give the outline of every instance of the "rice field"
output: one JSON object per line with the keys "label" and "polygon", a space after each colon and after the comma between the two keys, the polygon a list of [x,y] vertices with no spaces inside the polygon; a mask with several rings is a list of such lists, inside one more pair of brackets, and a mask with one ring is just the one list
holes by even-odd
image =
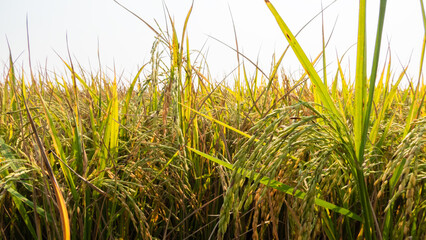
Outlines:
{"label": "rice field", "polygon": [[315,68],[328,66],[320,59],[326,48],[313,61],[309,60],[290,29],[270,2],[265,2],[289,44],[288,50],[294,52],[305,70],[298,78],[289,78],[282,69],[281,62],[287,51],[276,57],[269,72],[258,68],[252,74],[245,69],[251,63],[241,55],[238,66],[225,81],[213,79],[200,53],[191,51],[186,28],[192,9],[188,13],[184,26],[176,26],[170,21],[173,30],[168,34],[152,27],[157,36],[152,48],[152,57],[132,79],[122,79],[119,75],[87,71],[74,60],[63,56],[63,64],[69,71],[62,75],[39,69],[22,69],[14,64],[15,55],[11,52],[8,73],[0,84],[0,239],[426,239],[426,85],[420,68],[418,78],[409,79],[404,71],[395,73],[390,56],[382,67],[378,65],[386,1],[381,2],[376,42],[371,71],[367,77],[365,40],[365,0],[360,0],[356,70],[355,77],[345,75],[340,61],[332,79]]}

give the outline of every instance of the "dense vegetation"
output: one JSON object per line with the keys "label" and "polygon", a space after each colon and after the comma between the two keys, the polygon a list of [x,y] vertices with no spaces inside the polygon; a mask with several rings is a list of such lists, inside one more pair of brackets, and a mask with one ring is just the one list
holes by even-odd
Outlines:
{"label": "dense vegetation", "polygon": [[[334,79],[320,78],[314,67],[323,52],[312,62],[307,59],[293,35],[270,3],[266,2],[306,72],[297,79],[290,79],[279,69],[285,53],[272,64],[271,72],[266,73],[258,68],[251,77],[244,66],[250,62],[240,55],[241,63],[225,82],[213,81],[199,52],[190,52],[185,27],[180,40],[172,22],[173,31],[171,35],[158,31],[150,62],[142,67],[133,79],[127,80],[115,75],[108,76],[103,72],[88,72],[70,60],[63,61],[69,70],[68,74],[60,75],[41,69],[24,71],[14,66],[12,53],[7,76],[1,81],[0,148],[0,235],[2,239],[69,239],[173,239],[241,238],[246,239],[383,239],[426,239],[426,110],[425,103],[426,87],[421,73],[418,79],[407,79],[404,72],[393,74],[390,56],[381,71],[377,71],[378,53],[374,53],[371,77],[366,78],[365,45],[365,1],[360,1],[359,36],[356,75],[354,79],[344,74],[339,63]],[[381,20],[386,2],[382,0]],[[377,27],[380,36],[383,21]],[[400,86],[401,80],[409,83]]]}

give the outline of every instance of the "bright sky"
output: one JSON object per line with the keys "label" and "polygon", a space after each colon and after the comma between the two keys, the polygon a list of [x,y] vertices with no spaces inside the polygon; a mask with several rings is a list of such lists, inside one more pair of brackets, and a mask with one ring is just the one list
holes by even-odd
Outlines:
{"label": "bright sky", "polygon": [[[64,58],[68,58],[66,48],[67,35],[72,56],[86,69],[97,69],[98,63],[97,53],[99,40],[100,55],[103,68],[115,66],[118,72],[124,71],[129,76],[135,73],[138,67],[149,61],[151,48],[155,38],[153,32],[139,20],[111,0],[0,0],[0,72],[5,73],[9,53],[6,36],[9,41],[14,59],[23,52],[16,63],[26,65],[28,61],[25,17],[28,16],[32,63],[34,67],[47,64],[49,70],[62,71],[64,67],[55,51]],[[196,0],[189,22],[188,29],[191,50],[201,50],[206,54],[212,77],[219,80],[237,66],[236,54],[224,45],[209,37],[211,35],[230,45],[235,46],[234,35],[230,11],[232,13],[236,28],[240,50],[254,61],[259,61],[260,68],[269,73],[273,52],[280,56],[287,44],[279,28],[263,0]],[[409,76],[417,79],[424,31],[419,0],[389,0],[386,16],[382,47],[383,61],[389,44],[392,52],[393,70],[399,74],[401,70],[401,65],[407,65],[411,58]],[[325,33],[328,37],[337,19],[336,27],[327,50],[327,61],[331,64],[328,72],[334,75],[336,68],[336,56],[340,56],[356,42],[357,29],[358,1],[339,0],[324,12]],[[186,0],[152,0],[148,1],[136,0],[118,0],[155,27],[155,19],[163,30],[166,26],[163,1],[176,23],[179,34],[181,34],[184,20],[192,1]],[[271,0],[294,34],[306,23],[322,9],[320,0]],[[298,37],[299,42],[311,59],[315,58],[322,50],[321,16],[306,28]],[[367,67],[371,65],[378,11],[379,1],[370,1],[367,7],[368,41],[368,60]],[[289,76],[299,76],[301,67],[293,54],[287,54],[282,65]],[[356,47],[352,47],[342,62],[347,74],[354,74]],[[323,0],[321,4],[325,6],[333,1]]]}

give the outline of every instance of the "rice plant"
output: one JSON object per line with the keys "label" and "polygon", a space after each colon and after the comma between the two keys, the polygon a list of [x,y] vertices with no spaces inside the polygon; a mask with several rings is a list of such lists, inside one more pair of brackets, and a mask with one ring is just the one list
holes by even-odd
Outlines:
{"label": "rice plant", "polygon": [[[292,32],[271,2],[265,0],[265,5],[271,12],[290,47],[294,51],[305,71],[298,79],[288,78],[282,70],[281,62],[286,52],[272,64],[270,73],[258,68],[251,75],[245,65],[254,63],[238,51],[238,46],[234,49],[243,61],[223,80],[212,79],[202,53],[190,49],[190,38],[186,31],[193,7],[190,8],[181,31],[169,15],[170,33],[153,27],[141,18],[156,34],[150,61],[143,64],[132,79],[122,79],[115,74],[85,71],[74,59],[61,56],[68,73],[61,75],[41,69],[22,69],[15,65],[12,50],[9,58],[8,73],[0,83],[0,239],[281,239],[426,239],[426,145],[426,86],[420,68],[418,79],[410,79],[406,87],[400,85],[406,72],[393,73],[390,56],[386,60],[386,64],[379,70],[380,43],[386,9],[386,0],[381,1],[371,76],[367,78],[366,66],[369,62],[365,48],[366,0],[360,1],[356,75],[353,81],[344,74],[339,60],[334,79],[328,81],[314,67],[327,48],[324,41],[323,50],[313,62],[309,60]],[[424,20],[424,6],[420,0]]]}

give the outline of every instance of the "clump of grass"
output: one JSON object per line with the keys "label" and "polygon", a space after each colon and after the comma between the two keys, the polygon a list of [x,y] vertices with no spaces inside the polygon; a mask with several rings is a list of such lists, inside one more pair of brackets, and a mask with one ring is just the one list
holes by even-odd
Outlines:
{"label": "clump of grass", "polygon": [[[354,84],[344,77],[340,64],[330,86],[317,73],[292,34],[270,2],[266,1],[290,45],[299,57],[306,71],[299,79],[290,79],[278,71],[284,54],[273,65],[269,74],[259,69],[250,77],[243,64],[237,69],[243,74],[234,74],[233,84],[212,81],[203,61],[190,51],[186,27],[192,8],[188,12],[181,36],[170,17],[171,35],[152,28],[158,36],[152,47],[152,57],[132,79],[124,80],[98,72],[88,72],[76,68],[72,60],[62,60],[70,73],[62,76],[42,70],[30,73],[31,79],[26,79],[28,71],[17,70],[11,53],[8,75],[1,81],[0,148],[0,236],[6,238],[70,239],[62,229],[68,228],[72,239],[101,239],[132,238],[143,239],[274,238],[299,239],[322,238],[337,239],[411,237],[421,239],[426,237],[425,184],[426,161],[425,132],[426,112],[424,102],[426,87],[422,78],[405,88],[399,86],[405,72],[392,79],[390,58],[378,77],[373,71],[367,88],[363,29],[365,1],[361,1],[357,75]],[[385,0],[382,4],[378,33],[383,25]],[[375,53],[373,69],[377,69],[379,53]],[[61,193],[64,201],[55,201]]]}

